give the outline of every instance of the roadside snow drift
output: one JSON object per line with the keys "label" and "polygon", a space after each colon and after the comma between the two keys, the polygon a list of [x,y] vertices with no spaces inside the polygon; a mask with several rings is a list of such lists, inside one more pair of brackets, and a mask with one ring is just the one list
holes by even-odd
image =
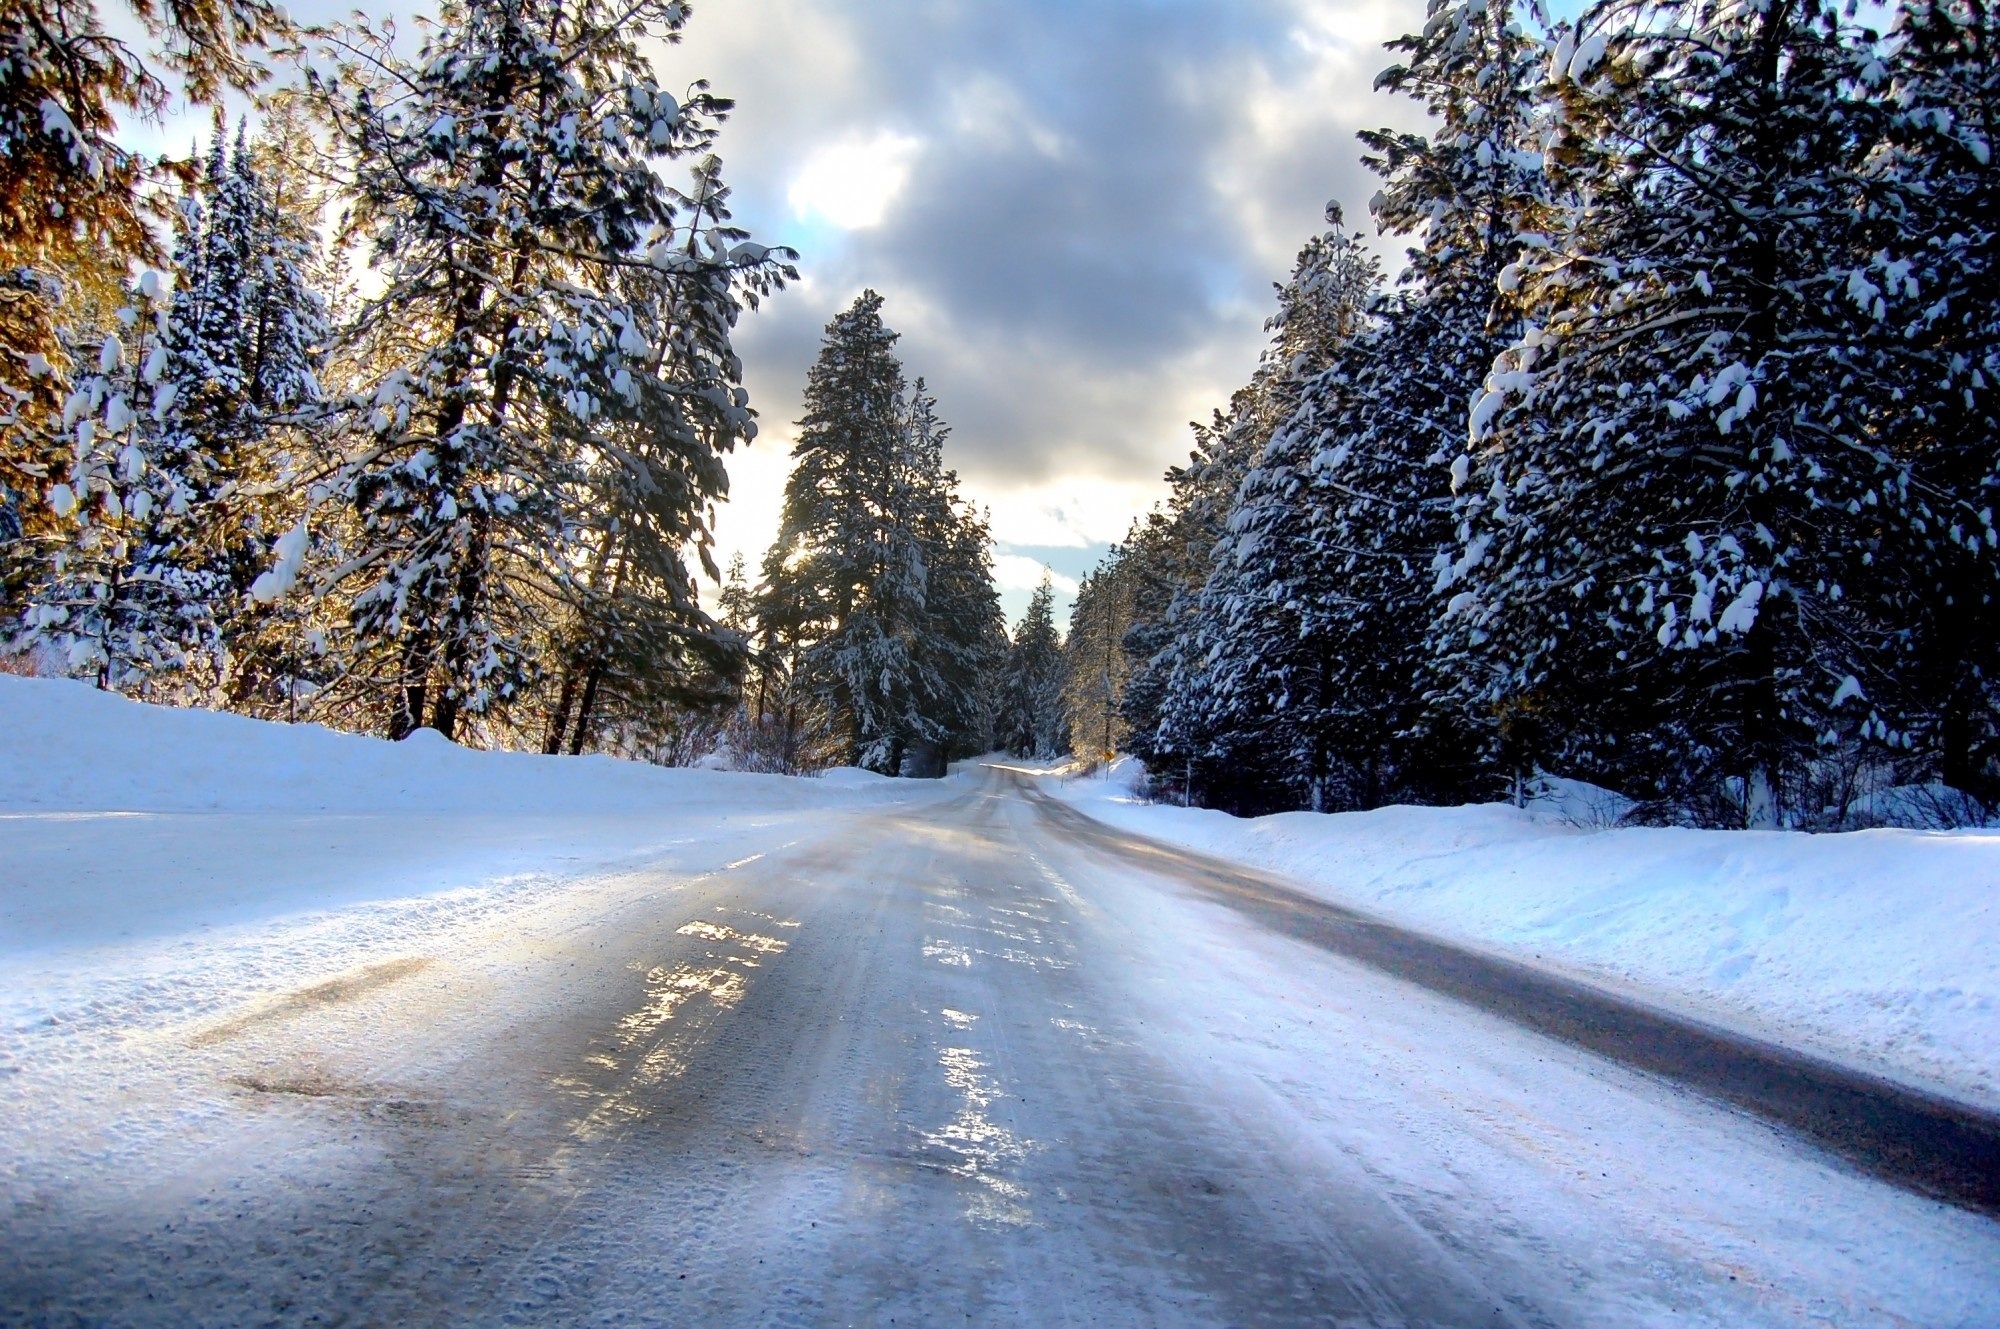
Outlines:
{"label": "roadside snow drift", "polygon": [[1139,768],[1128,760],[1106,778],[1068,779],[1044,772],[1043,787],[1107,823],[1282,874],[1323,898],[1427,931],[1563,969],[1716,1022],[1987,1104],[2000,1103],[2000,832],[1879,830],[1834,834],[1629,828],[1587,830],[1501,804],[1445,808],[1395,807],[1355,814],[1292,813],[1242,820],[1220,812],[1147,804],[1131,792]]}
{"label": "roadside snow drift", "polygon": [[[738,797],[797,805],[814,787],[786,777],[664,768],[602,756],[560,757],[463,749],[427,728],[398,743],[309,725],[283,725],[219,712],[145,705],[71,681],[0,677],[0,810],[171,812],[192,811],[559,813],[664,810],[693,801],[717,805]],[[826,787],[853,788],[893,783],[865,772],[844,771]]]}
{"label": "roadside snow drift", "polygon": [[258,993],[411,951],[442,931],[568,893],[643,861],[697,874],[769,849],[773,823],[933,795],[937,782],[894,781],[856,771],[823,780],[662,768],[604,757],[557,757],[460,749],[428,730],[400,743],[201,710],[144,705],[70,681],[0,677],[0,1071],[26,1051],[6,1036],[121,1032],[197,1018]]}

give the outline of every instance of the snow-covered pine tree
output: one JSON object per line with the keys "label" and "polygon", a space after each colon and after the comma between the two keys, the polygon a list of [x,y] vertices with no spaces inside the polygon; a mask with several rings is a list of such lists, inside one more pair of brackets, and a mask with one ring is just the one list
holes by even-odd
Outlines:
{"label": "snow-covered pine tree", "polygon": [[[1319,712],[1335,685],[1314,630],[1311,582],[1320,565],[1305,481],[1310,460],[1280,422],[1264,440],[1231,500],[1225,526],[1214,544],[1201,594],[1179,630],[1154,758],[1207,767],[1204,799],[1244,810],[1293,805],[1324,807],[1330,770]],[[1338,206],[1328,207],[1331,229],[1303,247],[1291,280],[1278,288],[1279,311],[1266,324],[1274,336],[1247,397],[1256,405],[1243,418],[1251,439],[1271,418],[1281,422],[1301,409],[1302,397],[1323,384],[1329,365],[1362,327],[1380,281],[1378,266],[1341,227]]]}
{"label": "snow-covered pine tree", "polygon": [[[570,444],[589,460],[585,485],[572,507],[572,539],[589,552],[588,564],[554,589],[570,612],[556,655],[564,669],[544,738],[546,750],[586,751],[598,727],[606,722],[628,733],[647,733],[662,714],[680,717],[722,709],[737,692],[745,659],[745,642],[702,612],[687,561],[691,553],[713,579],[709,503],[728,492],[722,457],[732,440],[756,434],[729,337],[744,303],[756,301],[781,274],[745,273],[726,263],[703,263],[699,244],[736,253],[748,239],[733,227],[719,162],[711,156],[697,163],[691,192],[674,196],[689,215],[677,279],[662,282],[650,266],[612,274],[608,296],[624,303],[614,317],[622,344],[657,347],[653,378],[619,385],[613,373],[598,389],[625,394],[631,418],[599,422],[595,434],[577,433]],[[592,351],[579,346],[566,352],[586,364]]]}
{"label": "snow-covered pine tree", "polygon": [[946,430],[921,379],[907,391],[892,332],[881,321],[882,298],[871,289],[828,325],[820,353],[810,371],[778,537],[766,557],[758,597],[760,671],[757,711],[772,718],[787,765],[850,762],[888,774],[940,773],[952,754],[981,743],[988,727],[988,683],[1005,631],[992,585],[985,522],[958,497],[956,477],[941,465]]}
{"label": "snow-covered pine tree", "polygon": [[1084,760],[1108,760],[1128,744],[1129,731],[1121,714],[1121,703],[1132,662],[1123,644],[1134,623],[1137,537],[1140,525],[1137,521],[1123,542],[1112,545],[1094,569],[1081,580],[1064,641],[1064,709],[1069,725],[1067,749]]}
{"label": "snow-covered pine tree", "polygon": [[949,432],[922,377],[912,389],[906,432],[910,498],[908,523],[917,544],[925,571],[922,614],[914,649],[922,737],[907,767],[912,774],[942,774],[953,757],[989,750],[993,744],[993,683],[1006,649],[1006,627],[992,575],[989,532],[986,517],[960,496],[956,474],[943,466],[943,444]]}
{"label": "snow-covered pine tree", "polygon": [[250,250],[250,295],[247,302],[250,400],[265,422],[307,411],[322,399],[322,375],[333,326],[319,218],[324,206],[323,190],[300,167],[286,137],[311,132],[295,99],[266,106],[264,130],[249,143],[247,156],[239,149],[235,169],[247,178],[247,188],[254,201]]}
{"label": "snow-covered pine tree", "polygon": [[[1190,468],[1173,468],[1167,477],[1172,488],[1167,502],[1144,515],[1129,532],[1118,564],[1124,601],[1130,605],[1129,621],[1119,645],[1128,661],[1118,696],[1118,717],[1126,732],[1126,747],[1148,765],[1155,781],[1167,781],[1166,758],[1158,748],[1160,721],[1167,685],[1173,674],[1180,619],[1197,594],[1215,536],[1197,528],[1191,514],[1195,506],[1189,485]],[[1185,791],[1191,771],[1183,761],[1178,785]]]}
{"label": "snow-covered pine tree", "polygon": [[[102,540],[103,509],[80,504],[74,534],[94,549],[88,559],[74,546],[62,560],[65,572],[47,584],[42,603],[66,615],[64,632],[96,621],[91,667],[104,684],[162,700],[222,699],[249,587],[262,553],[257,517],[261,505],[243,492],[247,479],[270,479],[265,452],[273,422],[259,386],[258,327],[280,300],[293,327],[323,334],[322,304],[301,280],[272,288],[265,261],[279,251],[278,216],[254,170],[241,128],[231,155],[219,116],[204,172],[178,208],[172,296],[149,343],[139,306],[153,303],[141,292],[124,340],[134,358],[122,379],[105,379],[106,409],[137,412],[125,425],[116,468],[92,468],[92,478],[72,478],[72,494],[117,481],[121,491],[117,539]],[[290,374],[282,396],[293,408],[310,398],[316,345],[300,342],[289,370],[271,365],[273,383]],[[95,565],[89,612],[78,615],[76,569]]]}
{"label": "snow-covered pine tree", "polygon": [[1068,721],[1064,709],[1064,655],[1054,616],[1054,586],[1047,569],[1013,633],[1000,682],[999,716],[995,735],[997,746],[1016,756],[1040,759],[1052,758],[1067,748]]}
{"label": "snow-covered pine tree", "polygon": [[[227,697],[232,708],[297,719],[301,690],[315,690],[328,670],[327,637],[339,618],[305,597],[261,598],[253,593],[274,545],[287,539],[304,554],[308,515],[326,471],[338,463],[325,427],[323,380],[333,336],[332,301],[337,290],[318,223],[328,202],[326,187],[298,151],[312,130],[297,97],[266,101],[261,130],[235,162],[253,198],[246,322],[245,411],[252,425],[252,446],[239,451],[226,500],[213,511],[216,545],[223,550],[233,603],[226,627],[233,674]],[[331,540],[317,550],[325,566],[338,565],[343,554]]]}
{"label": "snow-covered pine tree", "polygon": [[898,336],[881,321],[882,298],[870,289],[827,325],[821,350],[810,368],[777,539],[767,563],[783,575],[766,583],[766,602],[782,596],[799,602],[783,614],[801,645],[796,684],[835,728],[844,761],[895,774],[910,733],[915,612],[921,608],[921,554],[890,505],[907,490],[906,384],[894,348]]}
{"label": "snow-covered pine tree", "polygon": [[1569,202],[1499,283],[1519,295],[1531,321],[1470,412],[1471,451],[1454,463],[1459,550],[1442,577],[1450,596],[1438,643],[1466,714],[1543,716],[1553,729],[1544,758],[1664,801],[1668,814],[1776,825],[1787,821],[1800,772],[1844,712],[1867,709],[1858,688],[1894,660],[1863,596],[1886,518],[1905,503],[1907,477],[1868,435],[1888,385],[1850,351],[1863,332],[1847,283],[1883,239],[1860,198],[1880,110],[1833,7],[1819,0],[1695,0],[1664,4],[1600,0],[1554,48],[1549,66],[1561,107],[1549,159]]}
{"label": "snow-covered pine tree", "polygon": [[733,631],[747,634],[753,625],[754,606],[743,554],[739,551],[733,554],[725,572],[717,600],[717,607],[721,624]]}
{"label": "snow-covered pine tree", "polygon": [[1895,393],[1881,416],[1881,432],[1913,474],[1914,520],[1898,526],[1893,557],[1907,609],[1897,620],[1914,626],[1909,659],[1892,679],[1886,700],[1898,711],[1932,718],[1913,735],[1918,760],[1905,777],[1938,778],[1977,797],[1990,809],[2000,805],[2000,538],[1993,517],[2000,500],[2000,460],[1992,442],[2000,428],[2000,168],[2000,12],[1980,0],[1914,0],[1899,7],[1881,57],[1863,65],[1861,79],[1893,104],[1888,151],[1877,155],[1873,187],[1880,206],[1893,209],[1900,234],[1853,270],[1846,294],[1873,314],[1872,352],[1900,362]]}
{"label": "snow-covered pine tree", "polygon": [[[1543,197],[1535,96],[1541,52],[1507,3],[1437,1],[1423,30],[1389,44],[1405,58],[1381,74],[1376,85],[1419,100],[1437,125],[1428,135],[1384,130],[1363,133],[1369,164],[1385,181],[1372,206],[1383,231],[1417,238],[1396,293],[1364,336],[1351,322],[1321,335],[1340,354],[1295,394],[1301,400],[1246,480],[1211,584],[1216,611],[1209,689],[1218,729],[1266,737],[1238,759],[1280,763],[1262,782],[1289,783],[1303,805],[1322,811],[1449,793],[1453,762],[1435,727],[1420,737],[1435,559],[1450,537],[1447,464],[1463,434],[1464,413],[1492,360],[1516,331],[1495,282]],[[1358,313],[1373,274],[1351,258],[1353,297],[1334,305]]]}
{"label": "snow-covered pine tree", "polygon": [[1171,467],[1165,475],[1171,492],[1163,509],[1147,514],[1140,539],[1131,545],[1135,616],[1123,642],[1131,664],[1119,704],[1132,749],[1162,780],[1170,763],[1177,769],[1182,786],[1192,779],[1197,749],[1207,750],[1189,712],[1175,707],[1175,679],[1187,679],[1196,666],[1187,655],[1190,628],[1217,541],[1221,538],[1233,499],[1261,441],[1258,432],[1264,415],[1258,382],[1233,393],[1228,412],[1216,411],[1208,425],[1192,423],[1196,443],[1186,466]]}
{"label": "snow-covered pine tree", "polygon": [[874,571],[847,643],[847,656],[835,666],[856,684],[857,718],[872,737],[864,745],[860,765],[892,774],[943,774],[939,759],[945,737],[942,717],[953,705],[931,646],[938,645],[929,601],[931,562],[940,542],[927,533],[941,533],[951,518],[950,500],[943,486],[942,445],[948,430],[936,413],[936,404],[920,378],[899,405],[900,420],[887,474],[889,489],[870,502],[876,516]]}
{"label": "snow-covered pine tree", "polygon": [[157,272],[143,272],[113,316],[109,328],[74,339],[64,354],[73,365],[91,364],[90,372],[76,372],[56,425],[71,446],[69,462],[48,487],[46,502],[59,524],[38,544],[45,559],[33,586],[24,624],[30,639],[52,646],[71,673],[93,678],[100,688],[123,688],[142,682],[154,672],[178,668],[179,659],[158,655],[164,642],[146,596],[131,585],[134,562],[162,496],[148,460],[145,420],[164,360],[167,313]]}
{"label": "snow-covered pine tree", "polygon": [[173,278],[157,385],[141,433],[153,503],[134,531],[124,596],[134,635],[147,643],[127,653],[161,673],[178,673],[184,686],[213,697],[230,672],[228,626],[249,577],[232,582],[230,565],[249,572],[259,551],[240,531],[227,509],[232,490],[261,432],[251,405],[254,281],[263,202],[258,196],[241,127],[232,161],[224,121],[217,113],[201,182],[181,202]]}
{"label": "snow-covered pine tree", "polygon": [[121,121],[156,119],[178,91],[194,104],[214,104],[224,87],[250,88],[263,76],[256,55],[283,23],[273,0],[180,0],[164,6],[127,4],[152,41],[140,52],[105,28],[95,0],[15,0],[0,11],[0,488],[32,497],[28,535],[42,528],[47,489],[60,481],[61,466],[39,452],[40,445],[65,428],[55,423],[72,389],[92,373],[90,361],[71,362],[64,334],[84,331],[77,308],[107,266],[123,278],[127,264],[162,260],[152,224],[165,216],[158,165],[120,141]]}
{"label": "snow-covered pine tree", "polygon": [[[668,190],[653,164],[707,153],[729,104],[698,86],[684,104],[660,88],[642,46],[679,39],[688,11],[673,0],[580,0],[554,7],[513,0],[451,0],[411,66],[398,56],[390,33],[365,25],[321,35],[325,59],[308,70],[312,92],[347,168],[353,203],[346,234],[366,243],[383,285],[347,331],[350,340],[372,342],[368,381],[346,401],[358,435],[342,487],[354,506],[360,544],[330,580],[354,588],[350,604],[358,671],[388,693],[385,724],[397,736],[425,723],[451,736],[463,715],[500,710],[545,673],[574,677],[578,644],[588,671],[613,647],[587,633],[566,643],[548,630],[553,606],[601,603],[609,583],[591,583],[575,569],[617,578],[628,557],[668,605],[649,621],[689,644],[713,632],[662,551],[677,533],[703,544],[708,508],[727,484],[720,456],[748,435],[752,420],[726,336],[744,296],[784,276],[786,252],[767,250],[710,214],[717,183],[705,167],[692,197]],[[593,458],[614,458],[608,472],[647,485],[643,557],[574,506],[600,496]]]}
{"label": "snow-covered pine tree", "polygon": [[746,722],[732,743],[745,769],[793,775],[839,761],[833,717],[820,706],[803,668],[805,652],[822,626],[817,597],[808,585],[802,549],[780,538],[767,550],[751,600],[755,623],[752,677],[746,689]]}
{"label": "snow-covered pine tree", "polygon": [[807,596],[800,626],[809,639],[799,664],[804,686],[842,734],[843,760],[894,776],[910,734],[912,620],[909,599],[920,571],[916,546],[891,519],[893,503],[905,494],[906,425],[902,363],[896,356],[896,333],[882,323],[882,296],[868,289],[826,326],[826,338],[806,377],[806,393],[778,530],[779,560],[796,568],[789,580]]}

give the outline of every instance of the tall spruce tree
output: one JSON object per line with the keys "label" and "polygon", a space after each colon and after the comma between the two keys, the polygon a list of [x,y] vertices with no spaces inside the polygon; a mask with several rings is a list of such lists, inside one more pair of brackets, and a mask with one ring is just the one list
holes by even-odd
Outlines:
{"label": "tall spruce tree", "polygon": [[918,763],[922,772],[940,774],[952,757],[991,749],[995,722],[992,686],[1007,647],[1006,626],[992,572],[987,518],[959,495],[957,475],[943,466],[943,445],[950,431],[937,415],[935,400],[921,377],[914,384],[906,428],[911,494],[910,521],[924,565],[923,612],[915,649],[924,724]]}
{"label": "tall spruce tree", "polygon": [[1159,773],[1171,762],[1180,768],[1187,783],[1201,742],[1186,711],[1175,706],[1175,679],[1189,677],[1195,667],[1190,632],[1215,545],[1222,537],[1233,497],[1252,461],[1263,411],[1257,383],[1233,393],[1228,412],[1216,411],[1208,425],[1194,423],[1195,445],[1187,465],[1170,468],[1165,477],[1171,490],[1166,505],[1145,518],[1142,538],[1132,544],[1134,618],[1122,644],[1131,662],[1119,707],[1134,752]]}
{"label": "tall spruce tree", "polygon": [[[117,537],[104,539],[102,503],[77,502],[55,575],[41,587],[42,620],[58,639],[83,631],[96,643],[89,667],[104,684],[163,700],[236,700],[234,655],[263,548],[250,481],[269,482],[278,401],[292,411],[312,400],[324,305],[288,257],[310,238],[289,236],[254,167],[245,133],[239,128],[232,154],[219,117],[203,173],[178,206],[171,296],[146,297],[126,309],[116,369],[107,375],[108,350],[85,397],[100,395],[117,420],[92,421],[92,440],[118,438],[116,465],[95,463],[86,448],[66,487],[73,496],[118,491]],[[281,318],[295,331],[291,347],[265,355],[258,328]]]}
{"label": "tall spruce tree", "polygon": [[1067,748],[1068,723],[1064,707],[1065,685],[1063,646],[1054,620],[1054,589],[1051,576],[1046,570],[1013,634],[1000,681],[999,717],[995,735],[998,746],[1016,756],[1041,759],[1054,757]]}
{"label": "tall spruce tree", "polygon": [[[123,129],[162,116],[178,92],[196,104],[214,103],[225,88],[248,89],[261,79],[260,50],[282,27],[281,10],[269,0],[182,0],[163,6],[140,2],[126,6],[149,40],[138,51],[107,27],[94,0],[16,0],[0,11],[0,505],[12,510],[23,531],[14,541],[0,542],[0,557],[35,558],[20,540],[64,539],[47,497],[66,471],[71,451],[51,444],[76,422],[63,419],[76,392],[94,395],[92,354],[74,355],[79,336],[108,330],[90,326],[86,307],[101,302],[110,310],[125,306],[120,292],[129,263],[158,264],[163,260],[155,227],[167,214],[163,164],[132,150]],[[0,565],[0,592],[22,580]]]}
{"label": "tall spruce tree", "polygon": [[1123,645],[1139,611],[1134,592],[1140,556],[1139,523],[1135,522],[1124,541],[1111,546],[1099,563],[1080,583],[1064,641],[1064,711],[1069,724],[1068,748],[1077,757],[1091,761],[1107,760],[1128,744],[1130,732],[1120,709],[1133,662]]}
{"label": "tall spruce tree", "polygon": [[2000,142],[2000,14],[1980,0],[1917,0],[1900,8],[1882,55],[1863,65],[1859,78],[1895,108],[1871,184],[1878,205],[1893,210],[1899,235],[1853,267],[1846,296],[1866,305],[1872,320],[1871,352],[1897,362],[1896,394],[1881,403],[1875,426],[1912,474],[1912,521],[1899,525],[1893,564],[1906,571],[1897,621],[1912,627],[1910,652],[1897,673],[1874,682],[1893,712],[1915,717],[1904,778],[1940,778],[1993,808],[2000,805],[2000,537],[1993,518],[2000,501],[2000,458],[1992,444],[2000,423],[2000,172],[1993,155]]}
{"label": "tall spruce tree", "polygon": [[[1453,793],[1458,764],[1448,725],[1424,714],[1434,562],[1451,537],[1447,464],[1463,434],[1465,411],[1494,357],[1516,333],[1512,312],[1495,284],[1545,195],[1535,96],[1541,48],[1521,29],[1511,5],[1437,2],[1424,29],[1389,44],[1405,58],[1383,72],[1376,85],[1420,100],[1437,125],[1429,135],[1383,130],[1363,134],[1368,164],[1385,182],[1372,207],[1383,231],[1417,237],[1397,293],[1367,331],[1350,324],[1325,336],[1327,368],[1297,390],[1298,403],[1246,479],[1204,603],[1211,604],[1205,690],[1211,726],[1227,736],[1238,780],[1256,784],[1258,797],[1324,811]],[[1334,307],[1356,311],[1372,287],[1354,260],[1353,295]]]}
{"label": "tall spruce tree", "polygon": [[946,431],[921,381],[910,391],[894,351],[897,335],[882,323],[882,297],[870,290],[828,325],[820,353],[810,371],[778,537],[765,560],[758,612],[767,693],[774,693],[789,761],[820,747],[826,760],[850,762],[888,774],[940,773],[950,754],[989,727],[984,693],[998,640],[1005,640],[987,559],[985,523],[957,497],[955,476],[941,466]]}
{"label": "tall spruce tree", "polygon": [[894,350],[897,335],[881,322],[882,298],[871,289],[828,325],[821,351],[809,371],[778,538],[772,554],[782,580],[766,582],[766,602],[775,621],[780,600],[797,600],[783,611],[793,633],[806,644],[798,664],[804,689],[835,728],[844,760],[894,775],[910,737],[915,582],[921,577],[919,554],[893,504],[906,496],[905,380]]}
{"label": "tall spruce tree", "polygon": [[130,687],[158,671],[172,671],[180,660],[160,653],[172,645],[159,631],[143,586],[134,585],[135,553],[142,548],[153,513],[161,498],[160,477],[149,468],[146,415],[161,369],[168,316],[157,274],[148,271],[127,292],[110,331],[95,336],[95,355],[84,338],[72,342],[67,353],[74,364],[90,363],[90,371],[77,373],[55,424],[73,444],[70,460],[47,490],[47,505],[59,524],[37,543],[45,559],[37,571],[24,623],[30,638],[54,648],[69,672],[93,679],[101,689]]}
{"label": "tall spruce tree", "polygon": [[1874,409],[1896,393],[1864,346],[1870,315],[1847,296],[1854,269],[1889,238],[1873,208],[1857,207],[1882,116],[1879,100],[1857,75],[1867,53],[1821,0],[1648,4],[1608,0],[1589,9],[1550,59],[1561,107],[1550,159],[1570,201],[1499,284],[1518,292],[1531,322],[1469,413],[1473,451],[1454,464],[1460,530],[1439,646],[1469,713],[1537,715],[1552,740],[1516,760],[1553,759],[1703,818],[1783,825],[1798,809],[1796,782],[1817,748],[1858,720],[1894,739],[1904,721],[1870,714],[1873,682],[1900,654],[1871,572],[1910,492],[1907,473],[1874,440]]}
{"label": "tall spruce tree", "polygon": [[1177,632],[1167,693],[1154,747],[1154,760],[1180,763],[1184,779],[1197,763],[1209,770],[1204,797],[1241,809],[1323,803],[1330,766],[1319,716],[1335,686],[1315,630],[1312,580],[1320,561],[1310,528],[1311,513],[1300,482],[1305,461],[1283,424],[1363,325],[1380,280],[1378,266],[1341,227],[1338,206],[1328,207],[1329,230],[1303,248],[1290,281],[1278,288],[1278,312],[1266,323],[1274,338],[1246,397],[1256,406],[1242,413],[1243,427],[1258,449],[1236,489],[1207,561],[1202,591]]}

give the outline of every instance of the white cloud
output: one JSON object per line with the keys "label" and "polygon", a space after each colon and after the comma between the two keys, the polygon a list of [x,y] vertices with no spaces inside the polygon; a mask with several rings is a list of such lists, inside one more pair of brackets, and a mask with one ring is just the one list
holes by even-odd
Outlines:
{"label": "white cloud", "polygon": [[1375,74],[1395,60],[1382,43],[1423,24],[1421,13],[1405,0],[1287,0],[1291,18],[1284,44],[1239,53],[1230,85],[1236,105],[1209,165],[1216,193],[1237,201],[1241,241],[1274,280],[1286,275],[1304,239],[1322,227],[1317,214],[1321,201],[1341,201],[1348,229],[1376,249],[1390,271],[1400,267],[1407,240],[1377,236],[1365,204],[1379,183],[1362,165],[1357,130],[1382,126],[1421,131],[1427,119],[1416,103],[1374,91]]}
{"label": "white cloud", "polygon": [[1028,488],[987,490],[973,483],[973,498],[989,506],[994,539],[1001,545],[1046,548],[1082,548],[1122,540],[1133,518],[1164,494],[1164,485],[1153,476],[1128,480],[1092,479],[1084,482],[1071,478]]}
{"label": "white cloud", "polygon": [[1074,596],[1080,587],[1077,580],[1046,568],[1042,562],[1026,556],[1011,554],[999,554],[994,557],[995,584],[1002,591],[1033,591],[1038,588],[1045,572],[1049,575],[1053,588],[1063,596]]}
{"label": "white cloud", "polygon": [[871,135],[847,137],[825,145],[811,154],[791,181],[787,197],[794,214],[802,220],[821,220],[843,230],[862,230],[879,225],[907,182],[922,140],[888,131],[879,131]]}

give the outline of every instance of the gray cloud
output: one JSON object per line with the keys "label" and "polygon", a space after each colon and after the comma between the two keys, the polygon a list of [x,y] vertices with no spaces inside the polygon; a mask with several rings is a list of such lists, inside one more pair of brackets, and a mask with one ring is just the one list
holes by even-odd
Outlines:
{"label": "gray cloud", "polygon": [[[704,72],[742,105],[724,141],[744,220],[766,238],[797,237],[811,281],[745,325],[743,346],[766,417],[789,419],[820,325],[865,284],[883,291],[912,371],[927,374],[957,428],[955,461],[970,479],[1006,488],[1081,474],[1147,480],[1186,449],[1185,423],[1247,375],[1259,347],[1269,291],[1330,196],[1343,196],[1353,217],[1372,187],[1358,165],[1354,129],[1409,113],[1368,93],[1383,36],[1421,20],[1419,5],[1117,3],[942,4],[844,0],[741,0],[699,10],[670,68]],[[787,202],[787,189],[816,149],[842,138],[872,133],[915,139],[906,181],[878,225],[847,231],[804,223]]]}

